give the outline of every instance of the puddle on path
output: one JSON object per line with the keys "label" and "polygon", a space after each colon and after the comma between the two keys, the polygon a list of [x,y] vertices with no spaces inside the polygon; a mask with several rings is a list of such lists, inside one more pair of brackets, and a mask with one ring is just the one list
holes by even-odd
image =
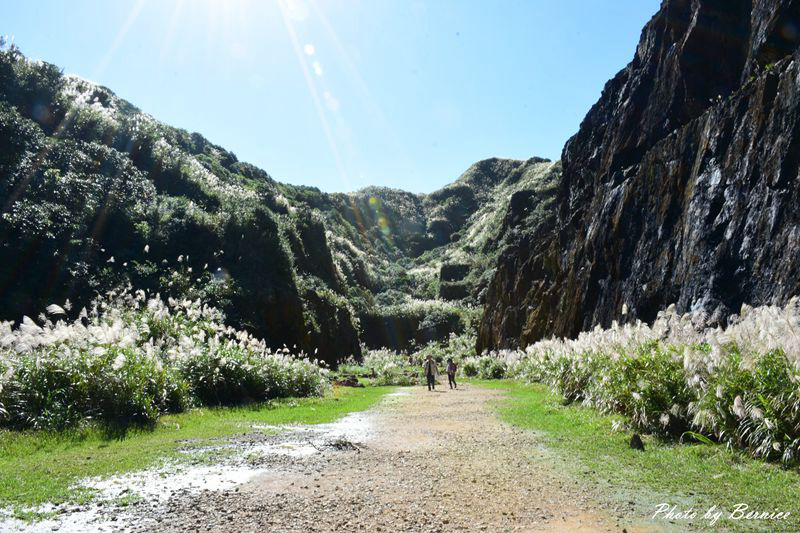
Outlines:
{"label": "puddle on path", "polygon": [[[150,504],[163,504],[171,498],[208,490],[218,491],[230,489],[247,482],[256,476],[267,473],[288,461],[299,461],[328,449],[327,444],[342,439],[357,444],[364,444],[375,432],[375,414],[371,412],[349,413],[336,422],[311,426],[254,426],[253,430],[262,432],[232,439],[218,445],[185,449],[187,460],[169,462],[153,469],[105,478],[86,479],[78,485],[95,491],[94,501],[86,505],[46,505],[26,510],[44,514],[56,513],[55,517],[29,524],[11,517],[11,511],[0,509],[0,531],[49,532],[122,531],[136,523],[136,505],[120,506],[119,501],[146,501]],[[203,454],[210,454],[211,459],[202,460]],[[264,433],[264,429],[277,430]]]}

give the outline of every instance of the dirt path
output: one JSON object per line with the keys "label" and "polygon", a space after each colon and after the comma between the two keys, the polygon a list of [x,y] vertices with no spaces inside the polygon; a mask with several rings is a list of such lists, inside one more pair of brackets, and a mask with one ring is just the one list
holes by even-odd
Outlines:
{"label": "dirt path", "polygon": [[421,388],[407,389],[385,401],[370,414],[374,431],[360,451],[325,450],[321,453],[285,459],[274,470],[232,490],[207,492],[171,500],[161,514],[141,523],[142,530],[188,531],[458,531],[622,531],[622,525],[599,508],[585,488],[559,474],[541,459],[536,437],[532,433],[512,428],[498,421],[490,403],[503,392],[464,385],[461,390],[430,393]]}

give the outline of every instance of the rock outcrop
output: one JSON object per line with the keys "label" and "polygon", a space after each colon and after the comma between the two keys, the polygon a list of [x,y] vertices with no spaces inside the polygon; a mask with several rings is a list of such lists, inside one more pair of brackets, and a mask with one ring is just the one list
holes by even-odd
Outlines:
{"label": "rock outcrop", "polygon": [[798,174],[800,148],[800,2],[793,0],[664,0],[661,9],[645,27],[633,61],[606,84],[602,94],[562,153],[563,173],[552,218],[531,228],[510,209],[505,230],[517,228],[524,236],[502,254],[488,291],[477,350],[526,345],[547,336],[571,336],[597,325],[608,327],[613,320],[653,320],[659,310],[675,302],[678,311],[705,310],[710,322],[723,322],[743,304],[779,303],[800,292],[800,185]]}

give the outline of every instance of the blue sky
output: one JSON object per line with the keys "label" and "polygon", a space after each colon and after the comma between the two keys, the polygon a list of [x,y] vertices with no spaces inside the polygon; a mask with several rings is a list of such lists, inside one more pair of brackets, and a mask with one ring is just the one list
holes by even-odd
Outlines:
{"label": "blue sky", "polygon": [[367,185],[382,185],[428,193],[456,179],[472,162],[492,156],[527,158],[535,155],[558,159],[563,145],[599,96],[605,82],[632,59],[642,27],[657,10],[660,0],[484,0],[112,0],[4,0],[0,2],[1,33],[12,36],[23,52],[106,86],[159,120],[203,135],[270,173],[278,181],[315,186],[327,191],[351,191]]}

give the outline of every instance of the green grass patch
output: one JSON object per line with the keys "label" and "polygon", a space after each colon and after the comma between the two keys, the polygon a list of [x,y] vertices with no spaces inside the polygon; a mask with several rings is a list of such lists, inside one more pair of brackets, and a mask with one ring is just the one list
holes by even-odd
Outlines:
{"label": "green grass patch", "polygon": [[[630,501],[637,503],[634,513],[649,521],[660,502],[678,506],[678,510],[694,509],[697,513],[697,519],[673,521],[679,526],[692,525],[696,529],[800,531],[800,471],[753,459],[740,452],[731,451],[720,445],[685,444],[644,436],[645,452],[629,448],[630,432],[613,432],[612,423],[622,417],[602,415],[596,410],[573,405],[560,405],[560,398],[544,386],[524,384],[512,381],[473,381],[476,385],[507,390],[508,396],[498,404],[499,413],[504,420],[513,425],[539,432],[546,455],[571,476],[590,482],[623,506]],[[768,512],[787,511],[791,513],[787,520],[773,521],[726,520],[727,515],[739,504],[748,504],[749,509]],[[713,506],[725,513],[713,527],[701,517]]]}
{"label": "green grass patch", "polygon": [[126,434],[111,436],[97,428],[68,432],[0,431],[0,505],[14,507],[35,505],[44,503],[81,502],[91,498],[91,493],[71,488],[78,480],[91,476],[105,476],[149,468],[162,459],[180,458],[179,449],[213,439],[251,432],[254,425],[315,424],[331,422],[350,412],[365,410],[376,404],[392,387],[336,388],[327,397],[276,400],[256,406],[233,408],[203,408],[180,414],[163,416],[153,430],[129,430]]}

